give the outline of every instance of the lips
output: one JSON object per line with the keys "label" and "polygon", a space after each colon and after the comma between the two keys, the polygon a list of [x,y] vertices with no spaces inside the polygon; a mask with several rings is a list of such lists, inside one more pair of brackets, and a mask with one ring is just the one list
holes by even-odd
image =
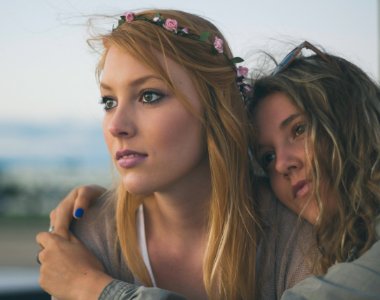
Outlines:
{"label": "lips", "polygon": [[142,153],[127,149],[125,149],[116,152],[115,158],[118,164],[121,168],[130,168],[134,167],[142,162],[146,159],[147,155],[147,154]]}
{"label": "lips", "polygon": [[300,182],[299,180],[296,184],[292,186],[293,196],[295,198],[299,198],[303,197],[307,194],[309,193],[310,189],[310,182],[309,182],[305,180],[301,180]]}

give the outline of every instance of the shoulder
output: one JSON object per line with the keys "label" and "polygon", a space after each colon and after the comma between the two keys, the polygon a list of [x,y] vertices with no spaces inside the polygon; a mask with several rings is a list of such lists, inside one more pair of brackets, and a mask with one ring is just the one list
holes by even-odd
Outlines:
{"label": "shoulder", "polygon": [[313,226],[294,213],[277,200],[269,188],[263,184],[259,198],[260,215],[263,222],[263,238],[259,244],[258,257],[257,263],[260,275],[261,285],[261,293],[265,299],[276,298],[275,294],[280,296],[286,289],[291,287],[311,274],[311,266],[310,262],[311,258],[316,252],[315,241],[313,231]]}
{"label": "shoulder", "polygon": [[322,276],[311,276],[284,293],[282,300],[299,299],[343,299],[347,300],[364,299],[378,299],[380,294],[380,241],[378,240],[372,247],[356,260],[348,263],[340,263],[330,267],[327,273]]}
{"label": "shoulder", "polygon": [[[116,231],[110,231],[106,229],[110,228],[115,226],[115,199],[113,191],[108,191],[91,203],[91,205],[86,211],[84,215],[81,219],[75,220],[74,219],[71,225],[71,228],[74,234],[84,242],[88,239],[94,239],[97,237],[108,237],[108,235],[112,234]],[[95,239],[91,242],[96,242]]]}
{"label": "shoulder", "polygon": [[87,210],[82,218],[78,220],[74,220],[71,226],[71,230],[102,263],[108,274],[117,279],[133,282],[133,280],[127,266],[122,257],[121,252],[118,246],[117,239],[115,217],[116,196],[114,191],[108,191],[93,202],[90,208]]}

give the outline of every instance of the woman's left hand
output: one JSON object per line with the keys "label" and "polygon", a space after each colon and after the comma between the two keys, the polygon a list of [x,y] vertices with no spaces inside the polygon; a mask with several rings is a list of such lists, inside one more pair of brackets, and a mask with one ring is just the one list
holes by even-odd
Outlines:
{"label": "woman's left hand", "polygon": [[[96,185],[86,185],[75,188],[61,200],[55,209],[51,211],[50,216],[50,225],[54,230],[55,233],[60,235],[63,237],[68,238],[69,234],[69,227],[73,219],[74,218],[79,219],[91,204],[104,193],[106,189],[100,186]],[[78,214],[76,213],[81,212]]]}
{"label": "woman's left hand", "polygon": [[45,291],[61,300],[70,299],[98,299],[102,291],[113,279],[105,273],[101,263],[74,235],[70,234],[68,240],[56,234],[47,232],[41,232],[36,237],[36,241],[42,248],[38,255],[38,260],[41,265],[39,282],[41,286]]}

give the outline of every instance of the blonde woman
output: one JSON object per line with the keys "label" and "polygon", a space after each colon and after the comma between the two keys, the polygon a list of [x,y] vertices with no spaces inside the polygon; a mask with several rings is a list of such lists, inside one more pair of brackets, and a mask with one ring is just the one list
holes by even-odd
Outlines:
{"label": "blonde woman", "polygon": [[155,10],[136,13],[129,12],[120,17],[117,26],[109,33],[98,38],[104,49],[98,66],[101,98],[105,112],[103,125],[104,135],[111,157],[120,176],[118,187],[99,201],[99,217],[96,224],[82,223],[76,230],[82,241],[88,241],[96,253],[98,245],[103,252],[98,255],[104,265],[98,264],[98,270],[92,271],[85,267],[74,273],[79,264],[74,265],[72,280],[59,289],[54,282],[54,242],[59,237],[46,233],[36,237],[42,249],[38,256],[41,266],[41,286],[57,298],[72,299],[98,297],[107,285],[117,284],[116,277],[128,282],[173,290],[191,299],[247,299],[255,295],[255,262],[258,237],[258,220],[255,214],[253,194],[249,179],[247,124],[244,103],[245,94],[244,69],[235,64],[241,60],[234,58],[223,36],[213,24],[198,16],[184,12],[168,10]]}

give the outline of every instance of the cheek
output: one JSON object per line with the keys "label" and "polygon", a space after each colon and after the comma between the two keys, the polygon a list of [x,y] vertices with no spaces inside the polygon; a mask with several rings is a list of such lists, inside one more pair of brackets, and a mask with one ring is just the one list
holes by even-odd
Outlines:
{"label": "cheek", "polygon": [[108,124],[106,116],[105,116],[102,123],[102,127],[104,139],[106,144],[109,151],[110,153],[112,148],[111,142],[112,144],[112,138],[111,134],[108,129]]}
{"label": "cheek", "polygon": [[287,198],[288,190],[289,188],[284,179],[280,178],[282,176],[278,175],[274,175],[270,177],[270,183],[273,191],[277,198],[283,203],[288,202]]}
{"label": "cheek", "polygon": [[171,155],[173,160],[178,159],[183,159],[184,155],[189,155],[189,152],[198,152],[200,148],[203,148],[204,141],[203,132],[200,121],[193,116],[186,112],[181,114],[175,114],[165,120],[156,120],[161,125],[155,126],[151,125],[149,132],[151,132],[151,142],[160,147],[166,149],[167,153]]}
{"label": "cheek", "polygon": [[287,181],[280,175],[270,176],[270,181],[272,189],[277,199],[284,205],[296,213],[300,213],[299,212],[296,206],[295,208],[295,203],[292,194],[292,190],[291,186],[288,181]]}

